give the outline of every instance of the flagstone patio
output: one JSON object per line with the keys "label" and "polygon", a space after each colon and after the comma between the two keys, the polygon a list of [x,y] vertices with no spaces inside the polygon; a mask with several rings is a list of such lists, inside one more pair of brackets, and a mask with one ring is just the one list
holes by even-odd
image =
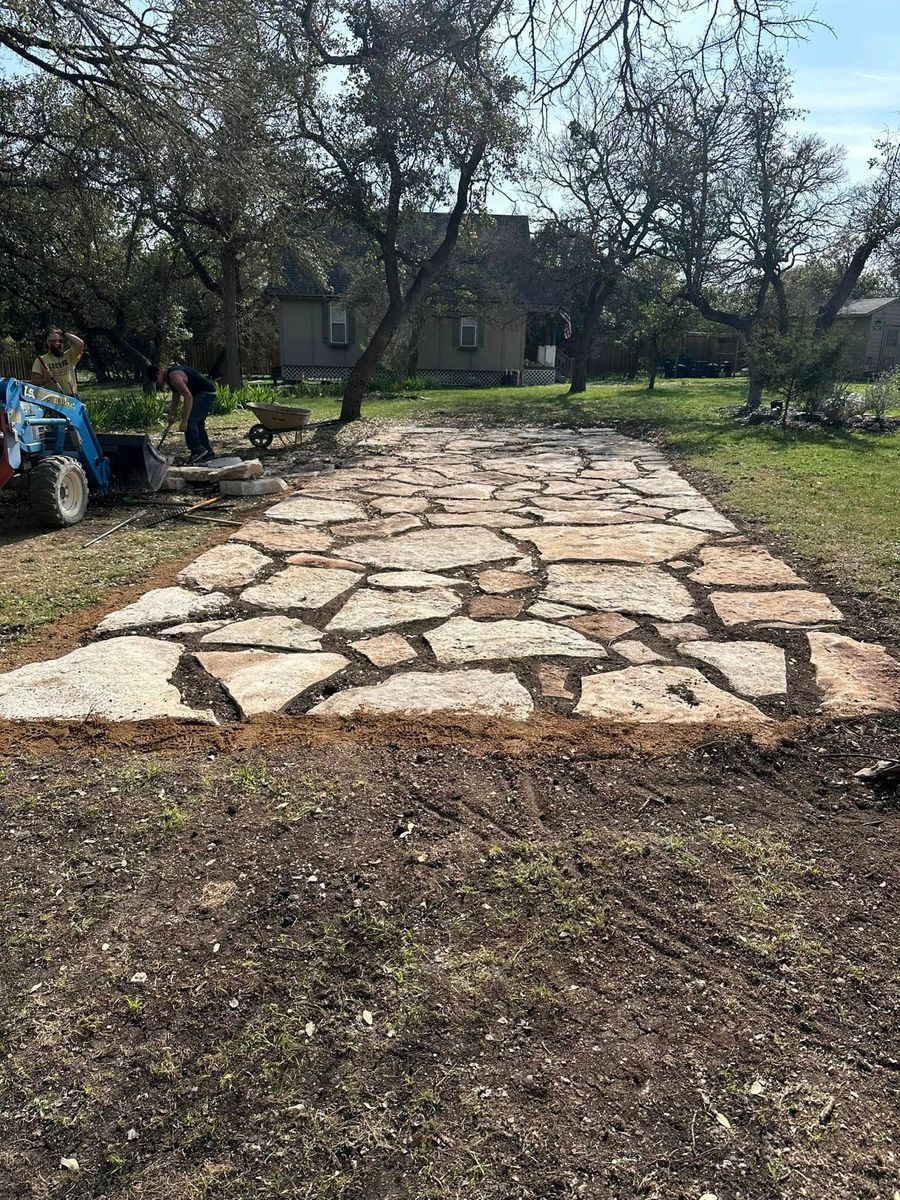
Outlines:
{"label": "flagstone patio", "polygon": [[900,663],[880,646],[859,640],[836,605],[784,562],[744,536],[652,446],[606,429],[478,429],[389,425],[361,443],[342,468],[314,476],[180,572],[177,586],[154,589],[102,620],[86,643],[67,656],[0,674],[0,718],[137,720],[152,717],[219,721],[279,712],[338,715],[459,713],[527,719],[537,708],[568,716],[634,722],[759,723],[791,716],[851,716],[900,709]]}

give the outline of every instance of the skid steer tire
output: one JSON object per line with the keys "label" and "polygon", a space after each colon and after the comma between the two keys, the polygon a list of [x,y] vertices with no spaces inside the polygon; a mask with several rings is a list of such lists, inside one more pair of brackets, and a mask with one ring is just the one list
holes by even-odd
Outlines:
{"label": "skid steer tire", "polygon": [[31,473],[30,494],[31,511],[37,522],[46,527],[63,528],[78,524],[84,518],[89,498],[89,489],[86,475],[80,464],[74,459],[64,456],[50,456],[40,461]]}

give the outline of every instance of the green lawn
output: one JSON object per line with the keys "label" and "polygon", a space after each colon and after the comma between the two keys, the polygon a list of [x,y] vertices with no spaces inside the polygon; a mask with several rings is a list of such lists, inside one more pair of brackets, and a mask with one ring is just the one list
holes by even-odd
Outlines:
{"label": "green lawn", "polygon": [[[575,425],[613,424],[663,439],[673,451],[718,480],[722,506],[759,521],[768,529],[783,535],[798,552],[829,569],[852,589],[882,592],[900,599],[900,482],[900,437],[815,428],[782,430],[776,427],[740,425],[727,412],[740,403],[746,386],[742,381],[660,381],[652,394],[641,384],[612,383],[592,386],[584,396],[568,397],[563,387],[447,390],[428,392],[416,400],[388,400],[376,395],[363,406],[364,417],[403,420],[419,418]],[[337,416],[340,407],[337,398],[304,397],[293,402],[311,408],[316,421]],[[210,424],[223,430],[243,428],[252,422],[251,413],[240,411],[214,418]]]}

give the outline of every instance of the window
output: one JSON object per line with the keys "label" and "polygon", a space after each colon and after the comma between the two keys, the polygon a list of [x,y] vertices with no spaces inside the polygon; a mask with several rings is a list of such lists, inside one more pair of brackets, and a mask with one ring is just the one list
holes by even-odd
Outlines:
{"label": "window", "polygon": [[329,340],[332,345],[344,346],[349,344],[348,330],[347,309],[344,303],[333,302],[329,306]]}
{"label": "window", "polygon": [[898,344],[898,333],[900,330],[897,326],[889,326],[886,331],[885,345],[891,347],[896,347]]}
{"label": "window", "polygon": [[460,320],[459,333],[459,347],[462,349],[476,349],[478,345],[478,319],[474,317],[462,317]]}

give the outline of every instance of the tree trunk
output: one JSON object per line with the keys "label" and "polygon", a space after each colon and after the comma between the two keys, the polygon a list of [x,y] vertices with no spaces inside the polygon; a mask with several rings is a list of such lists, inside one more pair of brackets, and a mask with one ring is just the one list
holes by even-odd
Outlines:
{"label": "tree trunk", "polygon": [[658,367],[655,355],[650,364],[648,374],[648,391],[654,391]]}
{"label": "tree trunk", "polygon": [[614,291],[619,277],[618,273],[613,279],[606,276],[594,280],[589,292],[584,319],[573,341],[571,386],[568,394],[580,394],[586,391],[590,352],[597,326],[607,301]]}
{"label": "tree trunk", "polygon": [[239,289],[237,256],[233,244],[227,241],[222,248],[220,257],[221,272],[222,309],[225,349],[225,385],[234,390],[239,390],[243,384],[240,358],[238,300]]}
{"label": "tree trunk", "polygon": [[747,412],[756,412],[760,407],[762,402],[763,382],[751,368],[748,381],[748,390],[745,408]]}
{"label": "tree trunk", "polygon": [[352,421],[360,418],[362,400],[368,386],[380,362],[402,321],[405,305],[394,305],[390,306],[374,332],[366,348],[352,369],[344,388],[340,418],[342,422]]}
{"label": "tree trunk", "polygon": [[407,351],[406,366],[406,379],[410,380],[416,377],[418,368],[419,346],[419,332],[417,328],[414,328],[411,333]]}

